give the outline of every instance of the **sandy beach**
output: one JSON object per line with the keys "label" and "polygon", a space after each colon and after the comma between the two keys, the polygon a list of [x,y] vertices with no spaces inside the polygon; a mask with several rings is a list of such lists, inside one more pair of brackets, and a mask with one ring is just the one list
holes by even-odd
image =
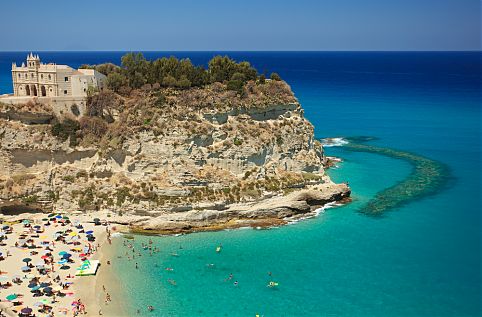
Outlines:
{"label": "sandy beach", "polygon": [[[99,219],[95,223],[84,215],[76,216],[54,213],[56,214],[26,214],[2,220],[0,235],[0,307],[4,316],[75,316],[123,315],[122,306],[119,300],[115,276],[109,269],[109,253],[111,227],[107,222]],[[80,273],[86,274],[96,266],[96,261],[100,261],[95,274],[84,276],[75,276]],[[82,265],[84,270],[79,270]]]}

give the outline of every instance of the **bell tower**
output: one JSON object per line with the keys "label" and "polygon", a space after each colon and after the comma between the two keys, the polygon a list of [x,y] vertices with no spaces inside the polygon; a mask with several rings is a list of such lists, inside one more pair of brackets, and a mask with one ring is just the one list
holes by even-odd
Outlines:
{"label": "bell tower", "polygon": [[33,55],[31,52],[27,57],[27,66],[29,70],[36,70],[39,68],[40,64],[40,59],[38,55]]}

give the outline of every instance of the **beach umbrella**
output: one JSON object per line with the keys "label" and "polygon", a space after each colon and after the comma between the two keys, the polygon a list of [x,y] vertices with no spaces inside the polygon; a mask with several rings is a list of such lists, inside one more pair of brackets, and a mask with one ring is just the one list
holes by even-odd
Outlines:
{"label": "beach umbrella", "polygon": [[26,219],[21,222],[24,224],[30,224],[30,220]]}
{"label": "beach umbrella", "polygon": [[40,286],[36,285],[38,286],[35,286],[31,288],[31,292],[37,292],[40,288]]}
{"label": "beach umbrella", "polygon": [[71,254],[67,254],[69,253],[63,255],[64,260],[65,259],[67,259],[71,257],[73,255]]}
{"label": "beach umbrella", "polygon": [[58,264],[63,264],[67,263],[67,260],[65,259],[61,259],[63,260],[58,261]]}
{"label": "beach umbrella", "polygon": [[30,267],[26,266],[25,266],[20,269],[24,272],[30,271]]}
{"label": "beach umbrella", "polygon": [[41,226],[39,225],[35,225],[34,228],[41,228]]}
{"label": "beach umbrella", "polygon": [[21,309],[21,313],[23,314],[27,314],[27,315],[32,313],[32,309],[28,307],[24,307],[26,308]]}
{"label": "beach umbrella", "polygon": [[43,290],[44,293],[51,293],[52,292],[52,288],[48,286],[47,288],[46,286]]}
{"label": "beach umbrella", "polygon": [[65,251],[62,251],[58,253],[60,255],[58,256],[62,256],[69,253]]}
{"label": "beach umbrella", "polygon": [[67,216],[63,216],[63,219],[67,220],[71,219]]}
{"label": "beach umbrella", "polygon": [[37,284],[35,283],[30,283],[28,286],[28,288],[33,288],[37,286]]}
{"label": "beach umbrella", "polygon": [[88,230],[90,231],[86,231],[86,234],[93,234],[93,230]]}
{"label": "beach umbrella", "polygon": [[70,231],[69,236],[75,236],[79,234],[76,232],[71,232]]}
{"label": "beach umbrella", "polygon": [[60,267],[60,269],[65,270],[66,270],[70,268],[70,266],[66,265],[64,265]]}
{"label": "beach umbrella", "polygon": [[45,255],[40,258],[42,259],[47,259],[50,257],[46,255]]}
{"label": "beach umbrella", "polygon": [[62,216],[60,215],[55,216],[56,219],[62,219]]}
{"label": "beach umbrella", "polygon": [[41,282],[43,283],[40,283],[40,287],[44,288],[50,286],[50,284],[45,282]]}
{"label": "beach umbrella", "polygon": [[26,263],[28,263],[32,261],[32,259],[30,258],[24,258],[22,261]]}
{"label": "beach umbrella", "polygon": [[45,305],[41,302],[37,302],[32,305],[35,307],[37,307]]}
{"label": "beach umbrella", "polygon": [[17,294],[11,294],[7,296],[6,295],[6,299],[9,301],[11,301],[17,298],[18,297]]}
{"label": "beach umbrella", "polygon": [[55,215],[56,214],[52,213],[47,216],[50,218],[55,217]]}

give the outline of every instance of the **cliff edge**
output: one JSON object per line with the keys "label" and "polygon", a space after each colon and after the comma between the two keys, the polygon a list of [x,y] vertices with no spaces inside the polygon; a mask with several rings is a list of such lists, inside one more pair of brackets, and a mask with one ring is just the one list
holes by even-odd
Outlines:
{"label": "cliff edge", "polygon": [[112,91],[99,92],[89,95],[83,114],[74,106],[59,116],[54,105],[43,105],[32,102],[19,106],[0,105],[0,197],[0,206],[3,214],[15,213],[27,208],[49,211],[88,213],[103,215],[116,222],[130,225],[134,231],[185,232],[196,230],[208,230],[249,225],[258,226],[284,223],[289,219],[311,215],[315,209],[330,202],[347,200],[351,191],[346,184],[334,184],[325,173],[326,160],[321,144],[314,139],[313,126],[303,117],[303,110],[286,82],[278,80],[267,80],[262,83],[250,79],[240,90],[233,91],[225,84],[217,82],[201,87],[179,89],[148,85],[121,95]]}

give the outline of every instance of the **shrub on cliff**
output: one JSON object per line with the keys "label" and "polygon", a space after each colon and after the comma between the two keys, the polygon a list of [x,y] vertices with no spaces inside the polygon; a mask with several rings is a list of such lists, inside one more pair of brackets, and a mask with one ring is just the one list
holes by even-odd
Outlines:
{"label": "shrub on cliff", "polygon": [[127,78],[123,75],[119,73],[115,72],[113,72],[108,75],[105,81],[106,86],[110,89],[116,92],[118,92],[121,87],[126,85],[127,83]]}
{"label": "shrub on cliff", "polygon": [[281,77],[277,73],[273,72],[272,74],[271,72],[270,78],[273,80],[277,81],[281,81]]}
{"label": "shrub on cliff", "polygon": [[65,141],[69,138],[70,138],[70,146],[74,146],[78,144],[77,135],[78,134],[76,134],[80,127],[78,122],[74,120],[68,119],[67,119],[62,122],[58,122],[52,125],[51,131],[53,135],[59,138],[60,140]]}
{"label": "shrub on cliff", "polygon": [[91,134],[92,135],[98,138],[102,137],[107,131],[108,127],[106,122],[100,118],[96,117],[82,117],[79,121],[80,128],[81,130],[83,135]]}
{"label": "shrub on cliff", "polygon": [[120,109],[123,105],[122,99],[114,93],[110,91],[103,91],[87,97],[86,110],[86,115],[92,117],[100,117],[109,121],[110,122],[112,121],[112,117],[111,113],[113,109]]}

